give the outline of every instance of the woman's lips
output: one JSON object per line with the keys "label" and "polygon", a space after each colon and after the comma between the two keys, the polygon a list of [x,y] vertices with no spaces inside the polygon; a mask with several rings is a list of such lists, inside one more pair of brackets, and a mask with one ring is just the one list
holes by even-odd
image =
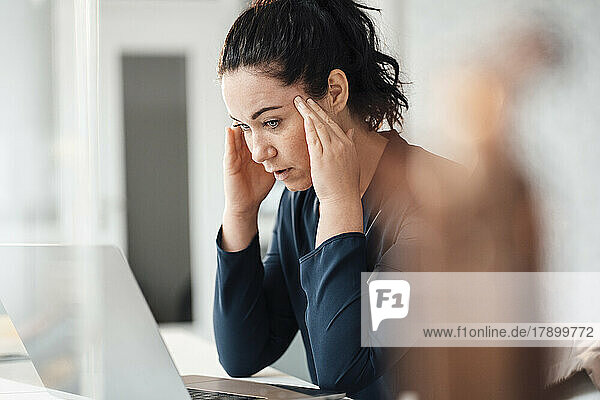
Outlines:
{"label": "woman's lips", "polygon": [[290,171],[292,168],[291,167],[283,170],[275,171],[274,174],[275,178],[280,181],[283,181],[288,178]]}

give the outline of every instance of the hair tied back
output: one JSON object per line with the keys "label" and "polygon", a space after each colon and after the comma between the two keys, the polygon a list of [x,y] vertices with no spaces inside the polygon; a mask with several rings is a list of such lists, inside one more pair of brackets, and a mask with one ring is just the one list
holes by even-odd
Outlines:
{"label": "hair tied back", "polygon": [[240,15],[231,27],[221,51],[218,68],[219,77],[228,72],[232,72],[241,67],[250,67],[267,76],[279,79],[284,85],[301,84],[307,95],[319,100],[328,93],[327,79],[332,70],[341,69],[348,79],[349,93],[347,106],[351,114],[367,124],[370,130],[378,130],[385,120],[392,129],[396,123],[402,126],[402,110],[408,108],[408,101],[403,92],[399,64],[393,57],[382,52],[374,23],[366,10],[381,11],[354,0],[252,0],[251,6]]}

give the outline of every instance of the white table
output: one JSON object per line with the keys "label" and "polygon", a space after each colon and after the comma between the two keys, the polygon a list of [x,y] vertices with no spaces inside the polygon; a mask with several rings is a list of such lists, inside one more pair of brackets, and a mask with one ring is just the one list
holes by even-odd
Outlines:
{"label": "white table", "polygon": [[[164,324],[160,326],[160,331],[164,341],[178,370],[181,375],[203,375],[230,378],[220,364],[218,360],[218,356],[215,344],[205,339],[194,333],[190,324]],[[286,384],[316,388],[318,387],[299,378],[286,374],[272,367],[267,367],[249,378],[236,378],[240,379],[258,382]]]}
{"label": "white table", "polygon": [[[218,360],[218,356],[215,344],[205,339],[194,333],[190,324],[162,324],[160,327],[160,332],[172,358],[181,376],[190,375],[200,375],[220,377],[232,379],[225,371],[220,364]],[[234,378],[257,382],[283,384],[308,387],[313,388],[319,388],[316,385],[296,377],[287,374],[271,367],[267,367],[251,377],[245,378]],[[346,397],[344,399],[352,400]]]}

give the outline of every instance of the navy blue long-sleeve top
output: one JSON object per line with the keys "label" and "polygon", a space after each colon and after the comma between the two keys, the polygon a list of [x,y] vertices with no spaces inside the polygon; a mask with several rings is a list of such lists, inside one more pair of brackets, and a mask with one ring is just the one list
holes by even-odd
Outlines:
{"label": "navy blue long-sleeve top", "polygon": [[261,261],[258,232],[245,249],[235,252],[224,251],[221,246],[222,226],[217,235],[217,272],[213,319],[216,342],[220,362],[229,375],[236,377],[250,376],[279,359],[300,329],[312,382],[323,388],[345,391],[351,397],[357,399],[380,399],[395,398],[397,364],[403,352],[373,347],[360,347],[361,304],[361,272],[386,271],[409,271],[416,255],[413,225],[414,203],[408,193],[406,178],[406,162],[410,152],[446,161],[404,141],[396,131],[378,132],[388,139],[372,180],[362,198],[364,232],[346,232],[329,238],[315,248],[316,233],[319,219],[319,201],[313,188],[296,192],[285,189],[281,198],[270,247]]}

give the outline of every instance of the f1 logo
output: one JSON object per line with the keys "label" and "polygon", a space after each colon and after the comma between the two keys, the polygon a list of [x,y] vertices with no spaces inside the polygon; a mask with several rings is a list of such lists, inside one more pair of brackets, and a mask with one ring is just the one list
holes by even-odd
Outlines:
{"label": "f1 logo", "polygon": [[410,296],[410,284],[404,280],[374,280],[369,283],[369,294],[371,314],[372,330],[376,332],[382,320],[389,319],[400,319],[404,318],[408,315]]}

